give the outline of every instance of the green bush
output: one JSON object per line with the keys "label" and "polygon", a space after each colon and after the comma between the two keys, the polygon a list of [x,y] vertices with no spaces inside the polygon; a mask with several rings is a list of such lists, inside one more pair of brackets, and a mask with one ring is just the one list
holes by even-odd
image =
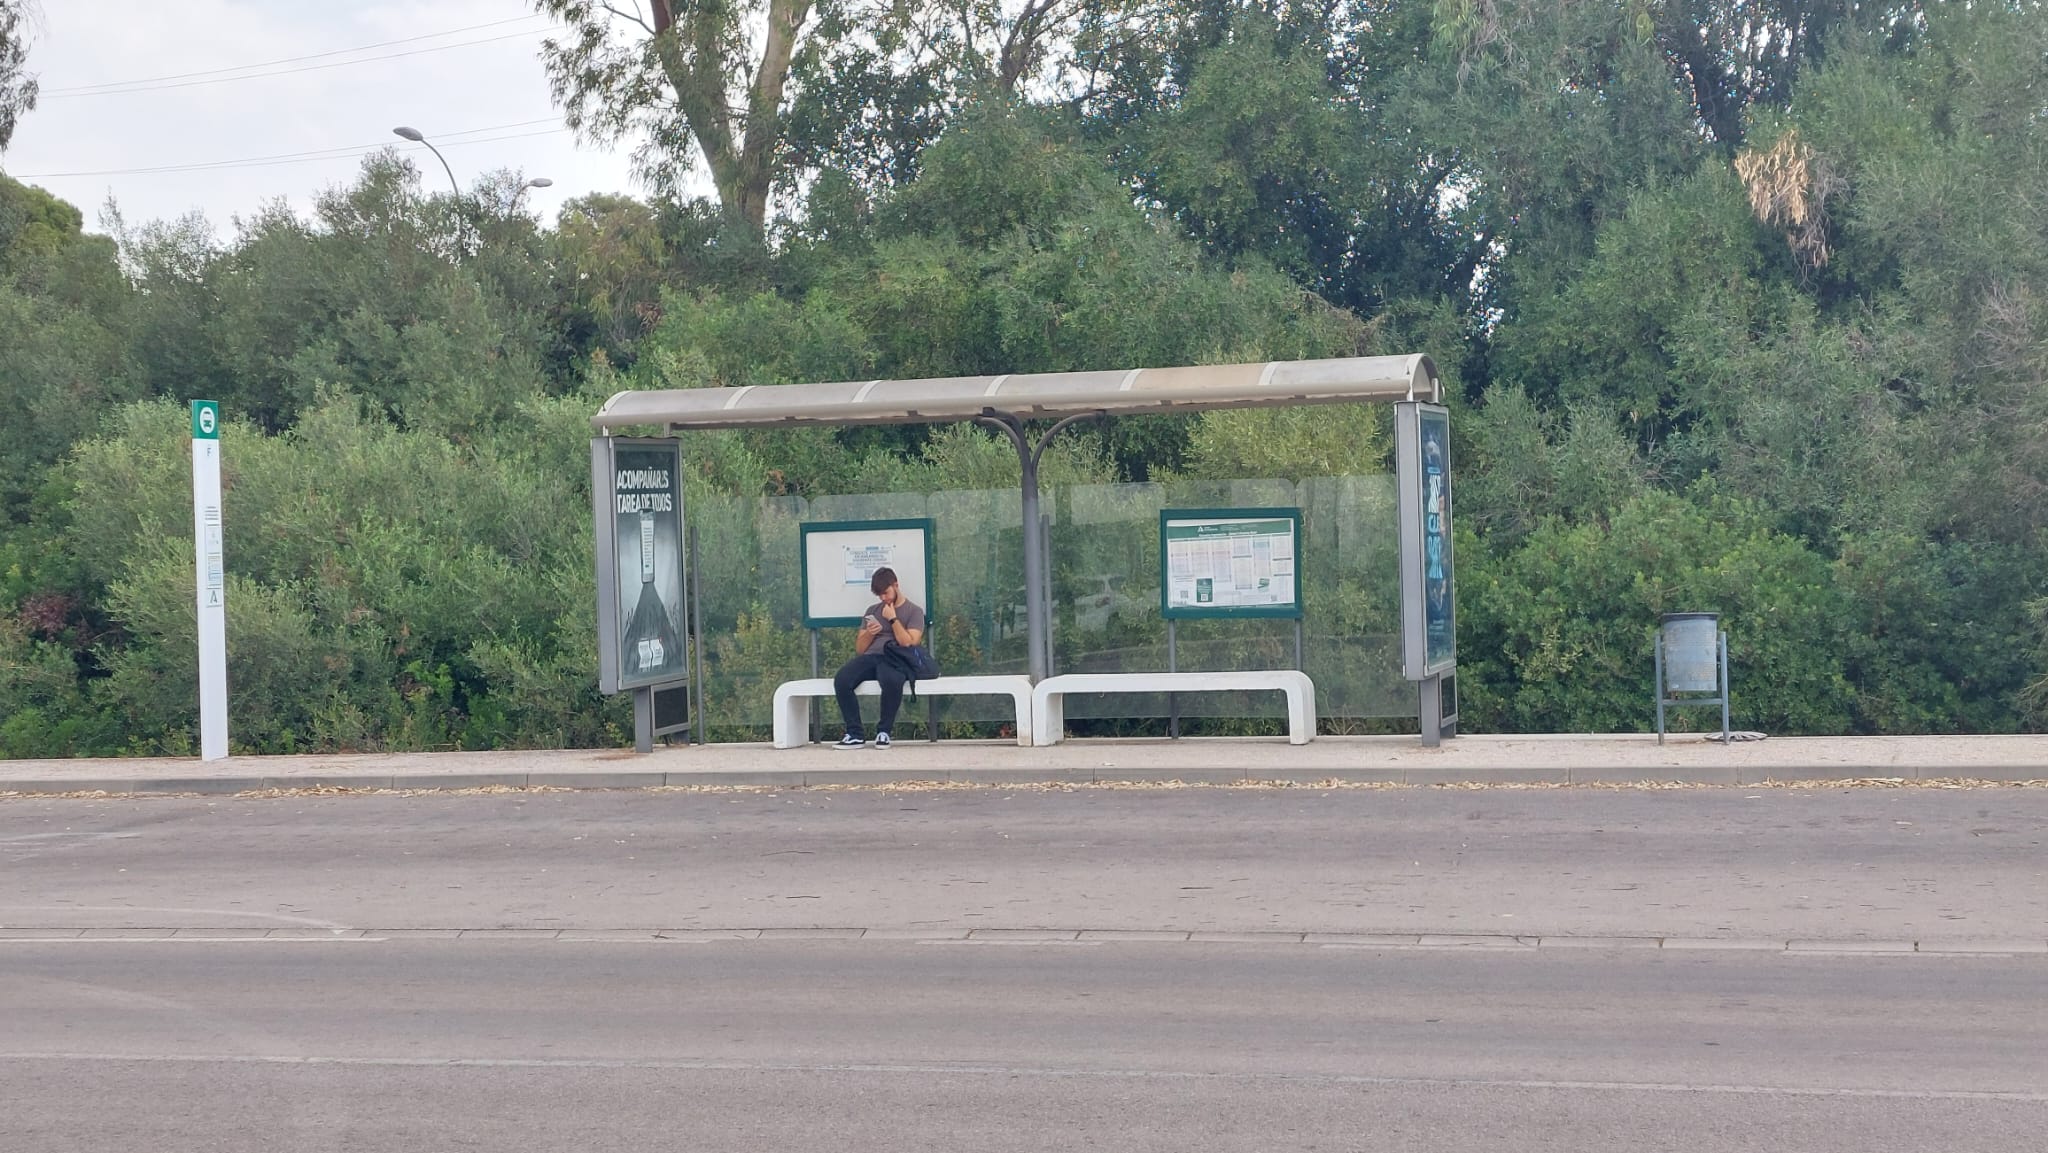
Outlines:
{"label": "green bush", "polygon": [[[433,432],[401,429],[346,398],[330,397],[310,408],[294,431],[276,436],[230,421],[222,438],[231,723],[236,746],[249,750],[485,747],[595,741],[619,721],[595,693],[587,450],[564,402],[532,401],[522,413],[544,439],[463,447]],[[125,747],[170,752],[190,745],[196,699],[188,437],[182,408],[149,402],[118,413],[107,437],[82,444],[66,467],[71,525],[65,542],[121,632],[98,651],[106,676],[91,686],[98,700],[120,717]]]}
{"label": "green bush", "polygon": [[[1775,733],[1836,733],[1848,729],[1856,700],[1845,674],[1845,604],[1826,559],[1799,541],[1768,528],[1760,511],[1738,501],[1710,498],[1703,504],[1661,492],[1644,494],[1621,507],[1610,520],[1576,524],[1549,520],[1505,555],[1489,556],[1461,529],[1459,586],[1462,710],[1476,729],[1533,732],[1644,731],[1654,726],[1654,639],[1660,613],[1715,610],[1730,638],[1731,698],[1735,725]],[[1674,725],[1702,727],[1703,709],[1674,712]]]}

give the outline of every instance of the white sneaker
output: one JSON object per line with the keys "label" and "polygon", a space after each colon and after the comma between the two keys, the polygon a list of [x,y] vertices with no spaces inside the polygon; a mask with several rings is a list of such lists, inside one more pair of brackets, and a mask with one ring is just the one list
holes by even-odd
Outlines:
{"label": "white sneaker", "polygon": [[892,747],[892,743],[890,735],[886,732],[878,733],[874,741],[874,747],[878,749],[885,750]]}
{"label": "white sneaker", "polygon": [[867,743],[862,737],[848,733],[844,735],[833,747],[842,750],[863,748]]}

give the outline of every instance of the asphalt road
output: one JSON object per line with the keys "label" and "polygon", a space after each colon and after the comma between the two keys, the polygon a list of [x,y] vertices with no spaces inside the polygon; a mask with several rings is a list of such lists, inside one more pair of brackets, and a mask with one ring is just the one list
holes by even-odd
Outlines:
{"label": "asphalt road", "polygon": [[419,941],[0,943],[0,1148],[45,1153],[123,1149],[396,1153],[438,1149],[999,1151],[1052,1149],[1185,1150],[1798,1150],[1808,1153],[2035,1149],[2048,1127],[2048,966],[2041,958],[1693,956],[1602,950],[1488,954],[1209,945],[740,942],[633,944]]}
{"label": "asphalt road", "polygon": [[[2048,790],[1607,791],[981,790],[920,792],[639,793],[0,801],[0,1150],[405,1151],[449,1149],[1197,1150],[1390,1149],[1902,1151],[2032,1149],[2048,1129],[2048,953],[1863,955],[1582,947],[1493,950],[1001,937],[999,929],[1472,933],[2007,942],[2048,949]],[[645,930],[818,928],[867,928],[861,940],[652,938]],[[476,936],[492,930],[581,930],[586,939]]]}
{"label": "asphalt road", "polygon": [[2048,941],[2048,789],[1839,789],[1814,792],[1732,789],[1633,792],[1598,790],[1155,790],[715,793],[597,792],[504,795],[300,796],[275,799],[0,799],[0,933],[8,927],[623,928],[955,927],[1872,939]]}

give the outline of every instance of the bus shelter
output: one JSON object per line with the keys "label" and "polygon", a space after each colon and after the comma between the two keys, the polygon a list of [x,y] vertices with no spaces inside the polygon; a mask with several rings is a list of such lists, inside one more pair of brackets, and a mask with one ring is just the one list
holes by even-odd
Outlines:
{"label": "bus shelter", "polygon": [[[690,430],[972,422],[997,430],[1014,447],[1019,459],[1028,668],[1033,683],[1048,677],[1051,611],[1046,546],[1040,509],[1039,465],[1057,435],[1080,422],[1127,415],[1309,405],[1388,403],[1396,406],[1397,482],[1400,487],[1404,674],[1419,685],[1422,740],[1433,745],[1456,724],[1444,708],[1442,684],[1456,666],[1451,570],[1448,420],[1437,372],[1428,355],[1413,354],[1282,362],[987,376],[628,391],[613,395],[591,418],[600,569],[601,685],[607,692],[634,690],[643,749],[650,743],[660,691],[686,674],[688,663],[671,655],[662,669],[683,671],[667,682],[623,675],[623,667],[664,647],[623,636],[636,515],[642,580],[653,583],[655,543],[682,542],[680,476],[664,477],[660,495],[643,495],[659,470],[649,467],[651,441],[613,437],[614,430],[655,427],[671,438]],[[675,526],[649,524],[649,504],[674,506]],[[684,593],[673,583],[660,590],[680,621]]]}

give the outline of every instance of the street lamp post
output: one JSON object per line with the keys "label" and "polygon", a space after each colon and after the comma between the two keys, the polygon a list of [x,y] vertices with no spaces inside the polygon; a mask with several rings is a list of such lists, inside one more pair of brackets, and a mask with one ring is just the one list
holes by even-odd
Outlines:
{"label": "street lamp post", "polygon": [[[454,195],[458,221],[464,213],[465,195],[445,157],[418,129],[407,126],[400,126],[393,129],[394,134],[403,139],[424,145],[432,152],[441,163],[449,178]],[[513,196],[510,211],[516,211],[520,197],[529,189],[550,187],[554,183],[550,178],[538,177],[526,181]],[[458,248],[466,248],[466,240],[458,233]]]}
{"label": "street lamp post", "polygon": [[552,186],[553,181],[545,177],[536,177],[525,182],[515,193],[511,203],[511,211],[516,211],[520,200],[526,191],[533,189],[544,189]]}
{"label": "street lamp post", "polygon": [[393,129],[394,134],[404,139],[425,145],[441,162],[451,182],[451,186],[459,203],[463,195],[461,188],[444,156],[428,141],[420,131],[411,127],[401,126]]}

